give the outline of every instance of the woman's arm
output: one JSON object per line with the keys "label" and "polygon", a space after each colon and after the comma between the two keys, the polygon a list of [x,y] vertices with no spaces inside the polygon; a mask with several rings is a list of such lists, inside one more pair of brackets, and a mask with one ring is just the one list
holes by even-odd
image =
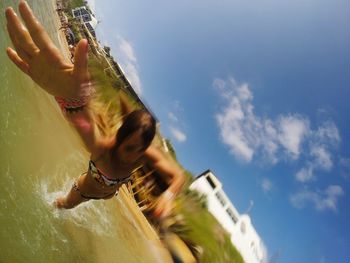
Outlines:
{"label": "woman's arm", "polygon": [[90,109],[86,105],[81,111],[69,113],[70,112],[64,113],[67,120],[75,129],[78,133],[82,140],[88,152],[89,152],[93,155],[99,155],[104,142],[102,138],[103,138],[99,133],[94,116]]}
{"label": "woman's arm", "polygon": [[[58,99],[77,99],[82,100],[82,97],[87,98],[86,89],[86,83],[90,83],[90,75],[88,71],[88,42],[84,39],[79,42],[75,50],[75,64],[66,61],[59,50],[54,44],[43,27],[37,19],[28,5],[25,1],[21,1],[19,5],[19,10],[25,24],[25,27],[11,7],[6,9],[7,29],[14,47],[14,49],[8,47],[7,52],[8,56],[17,67],[30,77],[42,88],[50,94],[60,98]],[[88,151],[93,154],[99,149],[100,143],[98,133],[93,114],[86,104],[81,110],[74,112],[65,111],[66,118],[78,132],[84,143]]]}
{"label": "woman's arm", "polygon": [[182,170],[166,158],[159,150],[152,146],[150,146],[145,153],[147,160],[151,162],[152,166],[160,173],[165,176],[169,177],[170,184],[166,191],[161,194],[157,201],[157,205],[154,212],[155,216],[164,216],[171,211],[171,204],[176,195],[178,195],[184,185],[186,181]]}

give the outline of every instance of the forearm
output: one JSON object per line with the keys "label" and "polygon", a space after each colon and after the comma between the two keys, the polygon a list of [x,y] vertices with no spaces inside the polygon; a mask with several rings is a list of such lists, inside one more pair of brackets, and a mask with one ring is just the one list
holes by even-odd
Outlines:
{"label": "forearm", "polygon": [[175,175],[174,174],[172,181],[171,179],[171,183],[169,186],[166,191],[170,192],[175,195],[178,195],[179,193],[182,189],[185,183],[185,177],[182,171],[178,170],[180,171],[177,171]]}
{"label": "forearm", "polygon": [[172,161],[164,156],[164,154],[154,147],[150,146],[146,151],[145,154],[148,159],[154,168],[165,178],[169,185],[167,191],[170,191],[175,194],[178,194],[185,183],[185,176],[181,168]]}
{"label": "forearm", "polygon": [[178,172],[178,173],[172,175],[173,179],[170,184],[166,191],[163,192],[159,198],[158,198],[156,207],[154,211],[154,215],[157,217],[167,216],[172,210],[174,206],[174,202],[173,202],[176,197],[180,192],[185,182],[185,178],[182,172]]}
{"label": "forearm", "polygon": [[91,153],[93,153],[97,151],[99,144],[99,137],[98,130],[96,126],[93,114],[86,104],[82,109],[74,112],[65,111],[64,114],[65,118],[71,125],[75,129],[82,140],[87,150]]}

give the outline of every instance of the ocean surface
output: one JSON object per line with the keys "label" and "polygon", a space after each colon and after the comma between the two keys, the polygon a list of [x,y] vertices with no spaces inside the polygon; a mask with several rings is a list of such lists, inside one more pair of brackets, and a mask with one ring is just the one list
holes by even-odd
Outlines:
{"label": "ocean surface", "polygon": [[[6,47],[11,45],[6,29],[4,10],[7,6],[12,6],[17,10],[18,1],[10,0],[0,0],[0,118],[0,263],[31,262],[39,263],[44,262],[107,262],[159,262],[153,243],[148,240],[123,202],[120,197],[105,201],[90,201],[72,210],[66,211],[55,209],[52,204],[57,196],[65,194],[70,188],[74,179],[87,169],[88,153],[84,151],[78,137],[66,122],[52,97],[43,91],[13,65],[5,53]],[[58,29],[54,17],[54,3],[50,0],[33,0],[28,2],[49,33],[53,41],[59,46]]]}

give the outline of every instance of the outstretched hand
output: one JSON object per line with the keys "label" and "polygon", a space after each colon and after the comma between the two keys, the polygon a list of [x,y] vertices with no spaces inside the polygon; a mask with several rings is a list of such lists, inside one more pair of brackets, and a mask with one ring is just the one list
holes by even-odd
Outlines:
{"label": "outstretched hand", "polygon": [[75,51],[75,61],[74,65],[65,61],[61,53],[52,41],[43,27],[34,15],[31,9],[25,1],[21,1],[19,5],[19,12],[25,24],[25,27],[17,15],[11,7],[6,8],[7,29],[14,48],[7,47],[7,53],[12,62],[21,70],[32,78],[39,86],[52,95],[73,98],[78,97],[81,84],[90,80],[90,76],[88,70],[88,42],[84,39],[77,44]]}
{"label": "outstretched hand", "polygon": [[174,206],[172,198],[168,199],[170,198],[164,193],[157,199],[156,204],[153,212],[153,216],[154,216],[157,218],[164,218],[171,214],[172,211]]}

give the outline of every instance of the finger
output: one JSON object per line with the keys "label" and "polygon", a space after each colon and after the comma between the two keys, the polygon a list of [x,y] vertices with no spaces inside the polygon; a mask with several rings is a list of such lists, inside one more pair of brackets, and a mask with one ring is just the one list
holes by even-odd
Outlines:
{"label": "finger", "polygon": [[75,51],[74,60],[74,69],[73,73],[77,76],[83,80],[87,80],[83,78],[88,78],[88,41],[85,39],[81,39],[83,40],[80,40],[76,47]]}
{"label": "finger", "polygon": [[21,46],[22,49],[32,56],[33,56],[38,49],[34,43],[28,31],[24,26],[12,8],[7,8],[6,10],[7,26],[8,31],[10,35],[12,41],[16,47]]}
{"label": "finger", "polygon": [[19,47],[18,42],[18,41],[15,36],[14,32],[13,32],[10,20],[10,15],[11,17],[13,13],[16,17],[16,15],[12,9],[11,7],[9,8],[7,8],[5,12],[7,21],[7,30],[8,32],[12,43],[15,48]]}
{"label": "finger", "polygon": [[19,57],[27,63],[28,63],[32,56],[29,54],[23,49],[21,47],[19,44],[19,42],[14,35],[12,30],[9,28],[9,24],[8,23],[7,27],[9,34],[11,40],[16,50]]}
{"label": "finger", "polygon": [[29,64],[30,60],[31,60],[31,56],[23,49],[22,48],[18,48],[17,50],[16,48],[16,51],[18,55],[25,63]]}
{"label": "finger", "polygon": [[29,68],[28,64],[21,59],[18,55],[16,51],[15,51],[11,48],[7,48],[7,54],[8,56],[15,65],[25,73],[28,74],[29,70]]}
{"label": "finger", "polygon": [[55,47],[49,36],[42,25],[41,24],[34,15],[31,9],[27,3],[28,2],[22,1],[21,1],[19,5],[19,10],[22,17],[34,42],[38,48],[42,51],[49,51],[51,50]]}

